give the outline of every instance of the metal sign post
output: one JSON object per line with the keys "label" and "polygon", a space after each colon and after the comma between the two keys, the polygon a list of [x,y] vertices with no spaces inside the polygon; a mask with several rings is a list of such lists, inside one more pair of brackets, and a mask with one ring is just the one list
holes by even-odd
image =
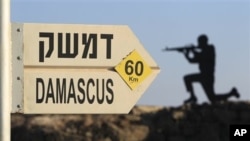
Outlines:
{"label": "metal sign post", "polygon": [[0,0],[0,11],[1,15],[0,20],[0,67],[1,65],[0,72],[0,101],[0,116],[1,114],[0,121],[0,126],[1,130],[0,139],[2,141],[10,141],[10,117],[11,89],[11,56],[10,37],[10,0]]}

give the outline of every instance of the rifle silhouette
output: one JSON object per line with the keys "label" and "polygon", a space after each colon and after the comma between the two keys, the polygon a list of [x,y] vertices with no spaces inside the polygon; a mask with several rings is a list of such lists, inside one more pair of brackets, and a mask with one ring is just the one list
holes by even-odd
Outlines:
{"label": "rifle silhouette", "polygon": [[171,48],[167,47],[162,50],[165,51],[176,51],[181,52],[188,51],[192,50],[191,51],[198,49],[199,49],[199,48],[193,45],[188,45],[190,46],[179,47],[175,47]]}

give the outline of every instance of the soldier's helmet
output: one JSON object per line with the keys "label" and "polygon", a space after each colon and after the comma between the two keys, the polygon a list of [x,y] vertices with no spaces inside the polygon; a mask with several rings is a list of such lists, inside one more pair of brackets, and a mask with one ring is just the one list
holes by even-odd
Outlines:
{"label": "soldier's helmet", "polygon": [[203,34],[199,36],[198,39],[198,43],[201,44],[207,44],[208,43],[208,39],[207,35]]}

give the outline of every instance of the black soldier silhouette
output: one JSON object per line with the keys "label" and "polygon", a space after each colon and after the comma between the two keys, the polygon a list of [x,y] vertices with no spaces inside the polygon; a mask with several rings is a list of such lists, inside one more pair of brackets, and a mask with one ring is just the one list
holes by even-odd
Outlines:
{"label": "black soldier silhouette", "polygon": [[222,94],[216,94],[214,90],[214,84],[215,78],[214,74],[215,70],[215,58],[216,58],[214,45],[208,44],[208,38],[205,34],[198,36],[198,45],[197,47],[193,46],[180,48],[171,48],[173,49],[166,48],[166,50],[176,50],[183,53],[186,59],[191,63],[198,63],[200,72],[198,73],[189,74],[185,76],[184,77],[184,82],[187,90],[190,94],[190,98],[184,101],[185,104],[190,103],[195,103],[197,102],[197,98],[195,95],[192,83],[197,82],[199,82],[203,88],[210,102],[214,103],[220,101],[225,101],[230,97],[235,96],[233,97],[239,98],[240,96],[236,88],[232,88],[230,92]]}

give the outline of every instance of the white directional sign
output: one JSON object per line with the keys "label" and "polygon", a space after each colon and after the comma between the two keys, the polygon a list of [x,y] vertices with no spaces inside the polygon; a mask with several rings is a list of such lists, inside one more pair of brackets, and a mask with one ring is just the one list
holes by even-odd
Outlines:
{"label": "white directional sign", "polygon": [[145,50],[139,41],[128,26],[120,25],[79,25],[57,24],[37,24],[26,23],[22,24],[12,24],[13,50],[13,69],[15,69],[13,73],[13,97],[12,112],[21,112],[33,114],[40,113],[128,113],[148,87],[159,72],[159,68],[155,62]]}

